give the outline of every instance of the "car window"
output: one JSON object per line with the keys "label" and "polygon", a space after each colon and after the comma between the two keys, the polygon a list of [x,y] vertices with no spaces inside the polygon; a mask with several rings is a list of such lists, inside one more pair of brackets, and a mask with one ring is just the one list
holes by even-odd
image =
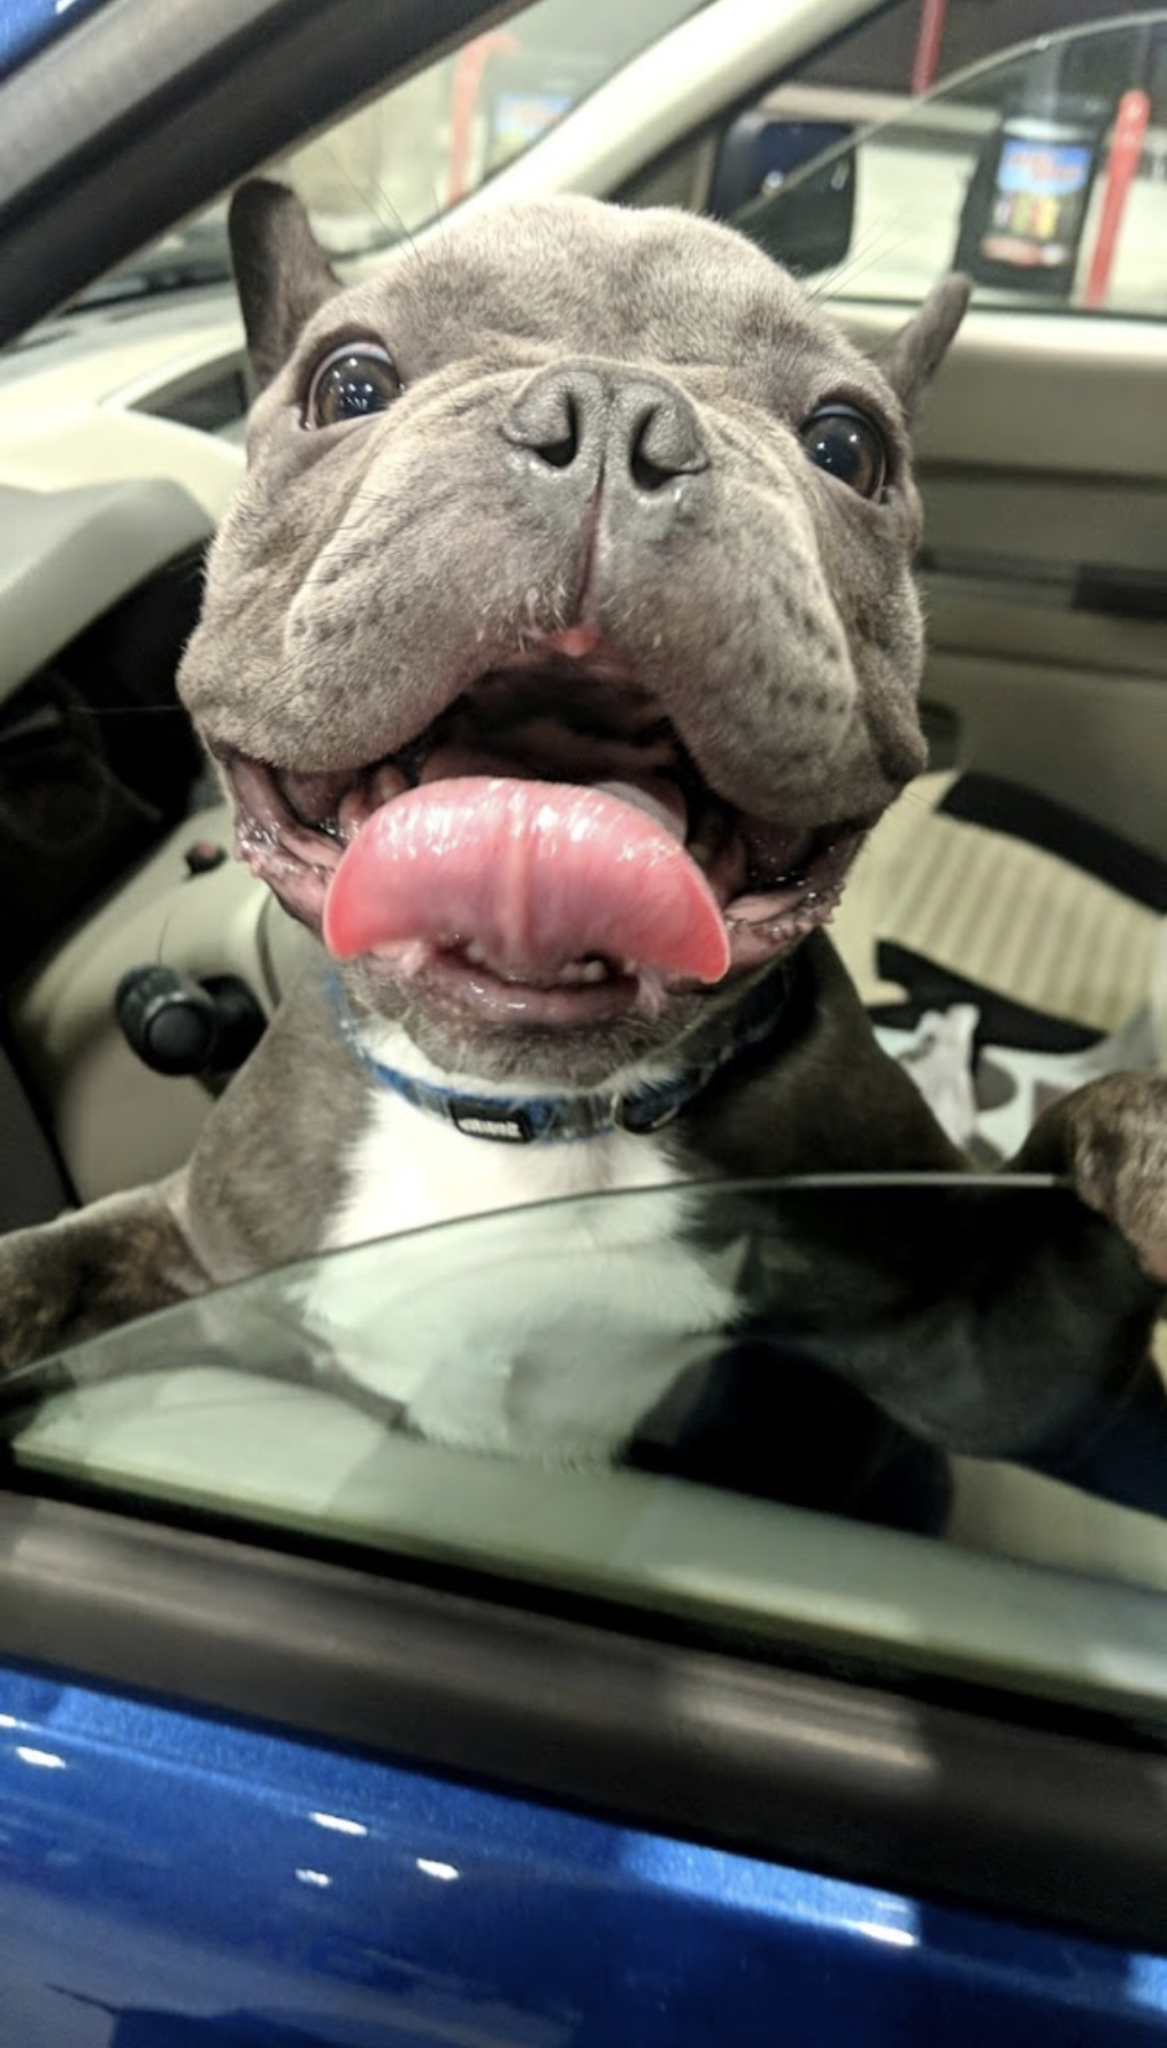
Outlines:
{"label": "car window", "polygon": [[484,34],[358,112],[286,162],[286,174],[313,210],[338,222],[338,247],[354,250],[414,231],[467,196],[535,143],[621,65],[704,5],[707,0],[649,0],[633,9],[617,0],[601,0],[583,10],[571,0],[535,0],[502,26]]}
{"label": "car window", "polygon": [[[272,1271],[54,1355],[4,1382],[5,1427],[18,1476],[184,1511],[475,1570],[677,1616],[719,1636],[735,1628],[930,1672],[942,1671],[1166,1721],[1167,1456],[1137,1457],[1116,1483],[1106,1444],[1141,1426],[1140,1368],[1116,1373],[1113,1344],[1122,1309],[1083,1310],[1081,1277],[1096,1256],[1093,1219],[1041,1177],[815,1177],[564,1200],[424,1230]],[[1076,1319],[1030,1335],[1027,1287],[1008,1304],[1008,1245],[1040,1237],[1052,1212]],[[927,1432],[998,1454],[956,1459],[953,1483]],[[1068,1554],[1088,1568],[1088,1580],[1037,1569]],[[995,1275],[995,1310],[984,1314],[985,1260]],[[925,1413],[932,1419],[911,1438],[896,1423]],[[982,1391],[966,1402],[970,1369]]]}
{"label": "car window", "polygon": [[1030,310],[1075,310],[1161,317],[1167,312],[1167,17],[1160,14],[1046,36],[975,67],[869,129],[853,125],[865,109],[835,87],[783,86],[738,120],[723,139],[712,185],[710,205],[835,298],[914,303],[954,267],[972,277],[978,301]]}
{"label": "car window", "polygon": [[[1034,243],[999,260],[960,241],[964,215],[974,239],[985,179],[1002,178],[1023,213],[1028,191],[1037,222],[1051,215],[1039,202],[1054,196],[1076,257],[1095,246],[1106,184],[1101,162],[1120,101],[1127,96],[1122,145],[1129,155],[1135,92],[1149,97],[1135,188],[1127,199],[1101,285],[1095,277],[1092,303],[1139,310],[1156,299],[1158,268],[1143,261],[1156,236],[1154,204],[1165,75],[1163,32],[1146,19],[1107,26],[1112,0],[1095,8],[1092,32],[1068,32],[1057,0],[1029,0],[1021,7],[950,0],[940,37],[926,39],[917,0],[895,0],[838,37],[732,123],[713,146],[707,134],[673,140],[666,164],[646,166],[619,195],[633,203],[676,201],[734,220],[804,275],[839,269],[827,282],[836,296],[918,298],[957,254],[983,290],[1048,302],[1067,280],[1053,240],[1037,262]],[[294,186],[311,210],[319,238],[338,262],[360,262],[439,218],[527,152],[627,62],[708,4],[710,0],[657,0],[633,11],[607,0],[583,14],[567,0],[535,0],[500,27],[486,32],[355,111],[268,169]],[[86,291],[81,303],[97,304],[214,283],[230,276],[223,203],[194,218]],[[1044,167],[1060,191],[1045,193],[1031,144],[1061,152]],[[1002,58],[983,55],[1034,29],[1052,32]],[[920,106],[908,96],[958,72]],[[808,245],[805,222],[812,212],[818,224]],[[789,195],[774,214],[779,182]],[[980,181],[964,203],[974,171]]]}
{"label": "car window", "polygon": [[[635,9],[607,0],[580,10],[572,0],[535,0],[503,25],[476,37],[331,126],[323,135],[268,168],[294,186],[311,210],[320,239],[338,263],[383,251],[467,197],[525,151],[637,52],[707,4],[709,0],[646,0]],[[81,304],[101,304],[213,283],[230,277],[225,201],[194,218],[83,293]]]}

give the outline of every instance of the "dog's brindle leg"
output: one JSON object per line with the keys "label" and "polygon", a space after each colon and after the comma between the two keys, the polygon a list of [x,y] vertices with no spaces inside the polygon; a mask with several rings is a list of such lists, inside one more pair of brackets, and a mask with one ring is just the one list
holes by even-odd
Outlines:
{"label": "dog's brindle leg", "polygon": [[183,1227],[183,1178],[178,1176],[163,1185],[113,1195],[47,1225],[21,1230],[0,1238],[0,1368],[10,1368],[206,1290],[212,1280],[191,1249]]}
{"label": "dog's brindle leg", "polygon": [[1167,1286],[1167,1075],[1117,1073],[1092,1082],[1058,1101],[1040,1117],[1011,1166],[1016,1171],[1048,1172],[1069,1177],[1082,1201],[1112,1222],[1134,1249],[1146,1274]]}

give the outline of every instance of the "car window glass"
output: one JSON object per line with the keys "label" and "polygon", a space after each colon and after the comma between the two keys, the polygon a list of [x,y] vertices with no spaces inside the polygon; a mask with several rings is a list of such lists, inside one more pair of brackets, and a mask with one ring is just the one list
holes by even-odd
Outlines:
{"label": "car window glass", "polygon": [[[49,1358],[4,1382],[5,1428],[18,1473],[270,1525],[686,1614],[697,1627],[809,1632],[815,1643],[1113,1706],[1167,1722],[1167,1639],[1158,1605],[1167,1582],[1167,1411],[1153,1366],[1116,1366],[1115,1332],[1125,1310],[1110,1267],[1115,1241],[1067,1193],[1040,1179],[893,1176],[721,1184],[561,1201],[409,1234],[264,1274]],[[1028,1284],[1010,1285],[1011,1246],[1044,1238],[1062,1262],[1068,1309],[1028,1334]],[[976,1447],[948,1473],[938,1442]],[[1090,1581],[1064,1576],[1066,1561],[1085,1567]]]}
{"label": "car window glass", "polygon": [[1167,312],[1167,17],[1160,15],[1049,36],[984,63],[869,129],[858,125],[876,109],[833,87],[784,86],[734,123],[723,140],[713,179],[710,205],[834,298],[916,303],[953,267],[971,275],[979,301],[1029,310],[1068,309],[1161,317]]}

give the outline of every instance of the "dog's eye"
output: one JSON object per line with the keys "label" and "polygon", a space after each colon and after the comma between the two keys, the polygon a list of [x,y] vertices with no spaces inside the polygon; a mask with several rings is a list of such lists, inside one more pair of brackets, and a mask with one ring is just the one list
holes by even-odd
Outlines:
{"label": "dog's eye", "polygon": [[883,434],[871,419],[856,409],[843,405],[827,405],[814,412],[800,429],[800,439],[811,461],[865,498],[876,499],[882,494],[887,479],[888,455]]}
{"label": "dog's eye", "polygon": [[401,383],[389,353],[376,343],[361,341],[336,347],[320,363],[313,374],[304,411],[304,425],[311,427],[326,427],[364,418],[385,411],[400,393]]}

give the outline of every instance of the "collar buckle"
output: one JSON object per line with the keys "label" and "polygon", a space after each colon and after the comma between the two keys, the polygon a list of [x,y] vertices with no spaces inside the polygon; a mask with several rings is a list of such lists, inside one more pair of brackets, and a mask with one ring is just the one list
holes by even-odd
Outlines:
{"label": "collar buckle", "polygon": [[503,1105],[488,1098],[479,1100],[451,1095],[446,1098],[449,1117],[458,1130],[465,1135],[492,1141],[515,1144],[527,1144],[533,1142],[537,1134],[530,1117],[520,1105]]}

